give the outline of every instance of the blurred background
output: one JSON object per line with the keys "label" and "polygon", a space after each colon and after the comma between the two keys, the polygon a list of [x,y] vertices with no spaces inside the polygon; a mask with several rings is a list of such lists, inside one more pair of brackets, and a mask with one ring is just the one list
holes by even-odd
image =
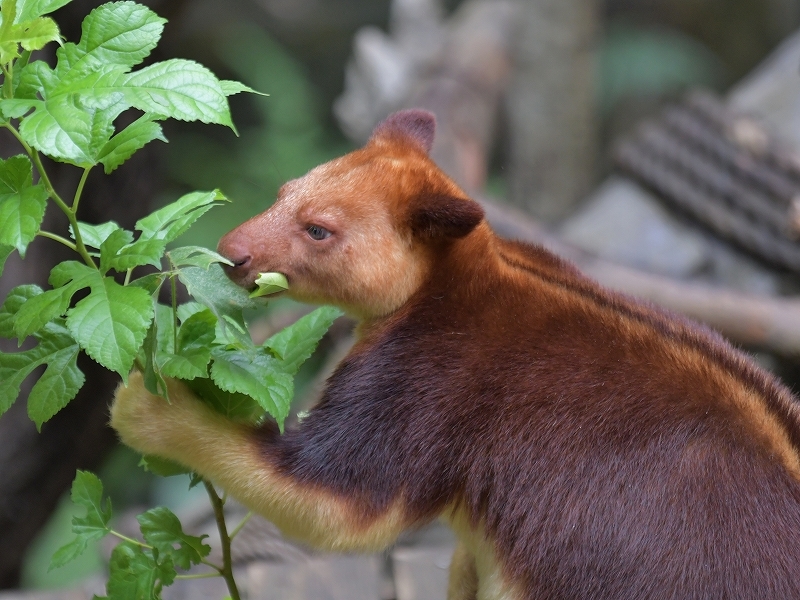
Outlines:
{"label": "blurred background", "polygon": [[[93,172],[80,218],[91,223],[112,219],[128,227],[142,215],[190,190],[219,188],[234,201],[231,207],[210,212],[180,242],[214,247],[222,234],[270,205],[280,184],[364,142],[375,123],[394,110],[419,104],[435,111],[441,126],[433,156],[467,191],[531,218],[531,227],[604,258],[678,281],[700,281],[775,298],[796,291],[796,272],[715,235],[707,223],[659,198],[655,184],[614,158],[618,144],[694,89],[712,95],[722,116],[759,112],[753,135],[785,158],[800,138],[800,125],[793,120],[800,100],[800,54],[790,36],[800,27],[800,0],[150,0],[143,2],[170,21],[153,59],[191,57],[210,67],[221,78],[238,79],[269,96],[241,95],[231,98],[238,138],[226,128],[171,122],[164,125],[169,144],[152,143],[109,179]],[[102,548],[87,553],[76,566],[46,573],[52,551],[68,540],[72,510],[64,495],[77,468],[99,470],[117,510],[156,503],[187,506],[186,480],[156,480],[135,466],[139,458],[118,446],[105,423],[114,378],[86,363],[89,382],[79,398],[37,434],[20,400],[0,421],[0,588],[48,588],[72,585],[102,568]],[[0,285],[0,298],[21,282],[45,283],[51,266],[63,258],[57,245],[39,239],[24,262],[11,258]],[[346,345],[347,325],[335,330],[305,373],[297,396],[306,397],[319,381],[319,374]],[[82,17],[101,2],[76,0],[54,15],[68,41],[78,41]],[[794,384],[794,361],[755,344],[759,359]],[[267,333],[303,311],[301,307],[281,304],[256,327]],[[756,68],[786,40],[786,64],[753,81]],[[52,165],[57,185],[74,188],[76,173],[62,165]],[[767,166],[795,186],[797,169],[773,159]],[[0,145],[3,154],[16,153],[8,139]],[[709,197],[714,187],[700,186]]]}

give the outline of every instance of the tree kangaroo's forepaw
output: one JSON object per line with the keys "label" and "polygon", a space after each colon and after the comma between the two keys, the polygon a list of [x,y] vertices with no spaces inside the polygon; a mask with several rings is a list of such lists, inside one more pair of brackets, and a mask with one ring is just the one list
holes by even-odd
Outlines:
{"label": "tree kangaroo's forepaw", "polygon": [[167,380],[169,400],[153,394],[146,389],[142,375],[139,371],[130,374],[127,385],[121,384],[117,389],[110,410],[110,425],[115,429],[123,443],[143,453],[168,456],[170,435],[172,428],[181,426],[192,411],[192,407],[199,403],[192,392],[180,381],[171,379]]}

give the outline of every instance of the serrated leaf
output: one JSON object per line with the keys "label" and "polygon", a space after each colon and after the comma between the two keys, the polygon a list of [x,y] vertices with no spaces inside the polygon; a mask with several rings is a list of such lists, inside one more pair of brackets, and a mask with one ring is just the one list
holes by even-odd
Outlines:
{"label": "serrated leaf", "polygon": [[47,340],[42,340],[37,348],[42,352],[48,351],[47,360],[47,368],[31,390],[28,397],[28,415],[40,431],[43,423],[49,420],[70,402],[77,394],[85,382],[85,376],[76,364],[80,349],[77,343],[60,349]]}
{"label": "serrated leaf", "polygon": [[[78,222],[78,225],[82,240],[85,246],[97,249],[100,249],[103,242],[113,233],[121,228],[117,223],[110,221],[105,223],[94,225]],[[74,233],[71,225],[69,228],[71,239],[75,239]]]}
{"label": "serrated leaf", "polygon": [[110,532],[108,525],[112,512],[110,499],[102,499],[103,490],[102,483],[94,474],[84,471],[77,471],[71,490],[71,498],[73,503],[86,509],[86,515],[82,517],[73,517],[72,528],[77,537],[57,551],[50,564],[50,569],[60,567],[83,553],[89,541],[100,539]]}
{"label": "serrated leaf", "polygon": [[60,33],[57,24],[51,18],[41,17],[15,24],[11,29],[8,35],[4,36],[3,43],[11,42],[19,44],[26,50],[32,51],[41,49],[48,43],[52,41],[58,41],[60,38]]}
{"label": "serrated leaf", "polygon": [[171,59],[148,66],[140,70],[119,78],[112,89],[120,89],[126,96],[126,100],[132,106],[146,112],[180,120],[220,124],[233,128],[227,99],[221,88],[219,80],[205,67],[194,61],[183,59]]}
{"label": "serrated leaf", "polygon": [[186,303],[182,304],[177,307],[178,318],[181,323],[185,321],[194,314],[204,311],[209,309],[203,305],[197,302],[190,301]]}
{"label": "serrated leaf", "polygon": [[92,72],[97,66],[110,64],[130,68],[142,62],[156,46],[162,34],[166,21],[148,8],[135,2],[123,1],[103,4],[90,12],[82,21],[82,33],[80,41],[77,45],[67,44],[60,50],[57,74],[61,77],[75,77],[79,74]]}
{"label": "serrated leaf", "polygon": [[[107,171],[111,171],[145,143],[162,136],[159,126],[149,122],[155,119],[173,118],[223,124],[233,128],[227,99],[217,78],[206,68],[192,61],[174,59],[156,63],[131,73],[130,69],[148,55],[159,39],[165,21],[147,8],[132,2],[118,2],[99,6],[84,20],[82,37],[78,44],[66,44],[57,50],[57,66],[51,70],[44,62],[24,71],[19,81],[20,99],[6,102],[2,113],[19,117],[33,110],[22,121],[19,131],[26,143],[56,159],[85,167],[102,162]],[[129,131],[124,131],[113,138],[113,121],[127,108],[137,108],[147,114]]]}
{"label": "serrated leaf", "polygon": [[72,334],[89,356],[105,367],[120,374],[125,381],[153,318],[153,308],[150,295],[142,288],[131,286],[124,287],[118,284],[110,277],[104,277],[97,271],[89,285],[92,293],[67,312],[67,326]]}
{"label": "serrated leaf", "polygon": [[265,354],[247,355],[239,351],[226,349],[217,347],[212,351],[213,359],[211,370],[212,379],[217,386],[226,392],[236,392],[246,394],[256,400],[263,409],[275,418],[281,428],[288,413],[293,394],[293,379],[291,375],[280,371],[280,364],[276,359]]}
{"label": "serrated leaf", "polygon": [[88,544],[87,540],[82,537],[77,537],[57,550],[52,557],[48,568],[48,572],[52,570],[63,566],[75,559],[84,553]]}
{"label": "serrated leaf", "polygon": [[207,376],[207,366],[211,359],[211,348],[215,338],[217,319],[209,309],[192,315],[181,324],[177,337],[177,347],[174,354],[165,354],[159,358],[161,372],[167,376],[187,380]]}
{"label": "serrated leaf", "polygon": [[137,517],[145,541],[157,549],[160,555],[171,556],[175,565],[187,570],[194,564],[198,564],[211,552],[211,547],[202,542],[208,535],[192,536],[184,533],[179,519],[167,507],[157,507],[142,514]]}
{"label": "serrated leaf", "polygon": [[108,248],[104,242],[101,252],[100,270],[104,273],[111,269],[121,272],[141,265],[151,265],[160,269],[161,265],[161,258],[164,253],[166,244],[165,240],[151,239],[145,239],[127,244],[119,248]]}
{"label": "serrated leaf", "polygon": [[111,138],[103,147],[96,158],[97,162],[103,164],[105,173],[109,174],[131,157],[136,151],[142,148],[148,143],[156,139],[168,142],[159,123],[153,121],[151,115],[143,115],[139,119]]}
{"label": "serrated leaf", "polygon": [[139,287],[146,290],[149,294],[154,295],[158,292],[161,286],[166,279],[167,275],[164,273],[153,273],[134,280],[129,283],[129,286]]}
{"label": "serrated leaf", "polygon": [[32,185],[32,164],[26,156],[19,155],[5,160],[0,160],[0,244],[15,247],[24,258],[26,247],[38,233],[45,212],[48,194],[42,184]]}
{"label": "serrated leaf", "polygon": [[212,207],[228,201],[226,197],[217,190],[209,192],[196,192],[190,193],[139,220],[135,225],[136,229],[142,232],[140,239],[159,239],[170,242],[186,231],[193,223]]}
{"label": "serrated leaf", "polygon": [[147,471],[151,472],[162,477],[169,477],[179,475],[187,474],[191,472],[190,470],[177,463],[159,457],[145,455],[141,457],[138,465]]}
{"label": "serrated leaf", "polygon": [[28,401],[28,414],[40,430],[41,425],[73,399],[84,383],[84,376],[75,363],[79,349],[77,344],[62,325],[49,323],[44,329],[36,334],[38,345],[28,351],[12,353],[0,353],[0,415],[8,410],[19,394],[22,382],[39,366],[47,365],[43,375],[32,388]]}
{"label": "serrated leaf", "polygon": [[87,168],[97,163],[96,156],[113,133],[113,121],[126,107],[120,101],[115,104],[116,110],[109,106],[103,109],[87,106],[79,94],[54,93],[48,100],[34,100],[26,101],[35,111],[23,119],[20,125],[19,132],[23,139],[34,148],[56,160]]}
{"label": "serrated leaf", "polygon": [[15,249],[15,247],[11,245],[0,244],[0,276],[2,276],[4,268],[5,263],[8,258]]}
{"label": "serrated leaf", "polygon": [[161,596],[160,592],[163,587],[171,584],[174,580],[176,573],[171,556],[155,557],[153,553],[130,542],[124,541],[116,546],[112,552],[109,564],[109,578],[106,588],[109,600],[158,600]]}
{"label": "serrated leaf", "polygon": [[287,290],[289,286],[287,278],[282,273],[274,272],[260,273],[255,282],[257,288],[249,294],[251,298],[256,298],[276,294]]}
{"label": "serrated leaf", "polygon": [[17,13],[16,22],[24,22],[53,12],[59,8],[69,3],[72,0],[17,0]]}
{"label": "serrated leaf", "polygon": [[202,400],[211,406],[219,413],[230,419],[252,423],[258,421],[263,415],[265,411],[254,399],[245,394],[227,392],[221,389],[209,378],[197,378],[186,382],[187,386]]}
{"label": "serrated leaf", "polygon": [[[193,297],[211,310],[239,344],[243,347],[252,347],[253,345],[247,333],[242,310],[258,308],[258,304],[249,298],[246,291],[232,283],[224,273],[219,265],[213,265],[207,270],[196,267],[183,268],[179,270],[179,277]],[[231,328],[230,323],[236,324]]]}
{"label": "serrated leaf", "polygon": [[220,86],[224,94],[227,96],[235,95],[244,92],[253,93],[262,96],[270,96],[268,94],[257,91],[241,82],[229,80],[220,80]]}
{"label": "serrated leaf", "polygon": [[90,286],[97,273],[94,269],[76,261],[66,261],[56,265],[51,272],[50,283],[56,287],[32,298],[19,308],[15,321],[15,334],[21,340],[38,331],[55,318],[66,313],[69,307],[73,295],[79,290]]}
{"label": "serrated leaf", "polygon": [[322,338],[335,320],[344,313],[335,307],[320,307],[274,335],[263,344],[275,353],[282,361],[281,367],[285,372],[294,375],[302,364],[309,358]]}
{"label": "serrated leaf", "polygon": [[[158,318],[154,318],[148,330],[143,343],[142,350],[144,357],[144,365],[143,380],[145,387],[150,393],[160,396],[164,398],[168,398],[168,390],[166,382],[160,371],[159,365],[157,360],[158,352]],[[156,306],[156,315],[158,312],[158,306]]]}
{"label": "serrated leaf", "polygon": [[32,284],[26,284],[14,288],[9,292],[0,308],[0,337],[7,338],[15,337],[14,324],[17,314],[21,307],[30,299],[41,294],[42,290],[39,286]]}
{"label": "serrated leaf", "polygon": [[217,263],[233,266],[233,263],[219,254],[207,248],[196,246],[186,246],[173,249],[167,252],[170,262],[177,267],[195,266],[207,270],[212,264]]}
{"label": "serrated leaf", "polygon": [[100,250],[101,262],[100,267],[101,271],[106,272],[109,268],[107,262],[112,258],[124,247],[132,242],[134,238],[133,232],[120,228],[112,231],[105,240],[101,243]]}

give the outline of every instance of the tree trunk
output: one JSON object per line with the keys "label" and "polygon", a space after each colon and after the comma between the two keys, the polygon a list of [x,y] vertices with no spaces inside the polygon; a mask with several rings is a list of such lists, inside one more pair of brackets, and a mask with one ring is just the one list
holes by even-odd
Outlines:
{"label": "tree trunk", "polygon": [[509,150],[509,199],[516,205],[544,222],[555,222],[568,215],[593,183],[596,147],[594,108],[594,71],[593,54],[598,8],[593,0],[521,0],[520,21],[514,51],[514,75],[508,92]]}

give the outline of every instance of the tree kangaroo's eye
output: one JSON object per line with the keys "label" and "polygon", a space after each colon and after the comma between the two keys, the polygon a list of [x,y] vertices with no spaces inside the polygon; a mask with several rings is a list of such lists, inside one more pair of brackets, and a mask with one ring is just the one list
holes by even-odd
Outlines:
{"label": "tree kangaroo's eye", "polygon": [[314,240],[319,241],[330,237],[331,232],[324,228],[320,226],[316,225],[309,225],[306,230],[309,236]]}

